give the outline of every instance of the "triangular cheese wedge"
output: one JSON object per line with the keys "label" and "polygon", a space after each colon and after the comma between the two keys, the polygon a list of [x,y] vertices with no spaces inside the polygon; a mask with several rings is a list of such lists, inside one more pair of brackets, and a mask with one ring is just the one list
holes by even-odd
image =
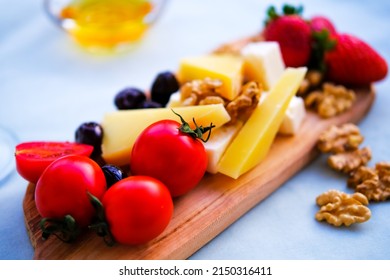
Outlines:
{"label": "triangular cheese wedge", "polygon": [[290,101],[297,91],[305,75],[307,69],[304,67],[299,68],[287,68],[282,75],[276,84],[262,102],[257,107],[233,140],[223,155],[219,164],[218,171],[233,178],[237,178],[241,175],[254,167],[265,158],[273,142],[281,124]]}

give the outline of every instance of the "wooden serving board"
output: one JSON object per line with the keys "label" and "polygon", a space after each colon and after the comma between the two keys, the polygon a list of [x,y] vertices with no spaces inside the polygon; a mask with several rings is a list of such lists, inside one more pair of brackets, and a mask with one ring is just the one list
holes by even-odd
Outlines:
{"label": "wooden serving board", "polygon": [[44,242],[41,238],[41,231],[39,227],[40,217],[36,209],[34,199],[34,185],[30,184],[27,189],[23,204],[26,225],[32,244],[35,249],[35,259],[186,259],[221,232],[245,213],[277,189],[297,172],[311,161],[318,153],[315,146],[320,133],[331,125],[349,122],[356,123],[362,119],[370,109],[375,97],[374,88],[357,89],[358,99],[352,109],[341,115],[328,119],[321,119],[315,114],[309,112],[298,134],[293,137],[277,137],[266,159],[252,170],[235,180],[221,174],[213,175],[207,174],[198,186],[189,193],[175,200],[173,218],[164,232],[154,240],[142,246],[126,246],[117,244],[109,248],[103,241],[92,232],[85,232],[77,242],[71,244],[63,243],[53,236]]}

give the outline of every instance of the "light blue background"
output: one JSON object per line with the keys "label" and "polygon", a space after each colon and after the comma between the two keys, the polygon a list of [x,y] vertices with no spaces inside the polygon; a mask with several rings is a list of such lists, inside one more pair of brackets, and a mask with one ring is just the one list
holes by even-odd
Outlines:
{"label": "light blue background", "polygon": [[[20,142],[35,140],[73,140],[75,128],[81,123],[89,120],[100,121],[104,112],[114,110],[113,99],[116,92],[126,86],[148,88],[158,72],[166,70],[175,70],[181,57],[205,53],[223,43],[261,31],[266,8],[272,3],[280,7],[286,1],[223,1],[171,0],[160,20],[132,52],[115,56],[96,56],[86,53],[75,45],[65,33],[55,27],[44,14],[40,0],[0,0],[0,123],[14,130]],[[337,228],[315,221],[314,216],[318,209],[315,203],[316,196],[331,188],[347,191],[345,178],[327,168],[325,157],[320,157],[192,256],[191,259],[390,259],[390,202],[371,203],[372,218],[366,223],[346,228]],[[303,3],[305,7],[304,15],[324,14],[333,20],[338,30],[356,35],[368,42],[390,62],[390,1],[377,1],[309,1],[291,2]],[[22,203],[27,184],[15,171],[0,183],[0,259],[32,259],[33,249],[29,242],[23,220]],[[370,166],[379,161],[390,161],[389,139],[390,135],[390,82],[388,78],[376,84],[377,98],[372,110],[359,126],[365,137],[364,145],[372,147],[373,155]]]}

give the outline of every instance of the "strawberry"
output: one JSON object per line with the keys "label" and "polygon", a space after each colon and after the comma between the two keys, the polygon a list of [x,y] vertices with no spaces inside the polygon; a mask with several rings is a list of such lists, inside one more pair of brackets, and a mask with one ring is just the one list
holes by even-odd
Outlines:
{"label": "strawberry", "polygon": [[331,50],[325,53],[324,62],[325,62],[327,79],[336,83],[344,84],[353,86],[366,85],[383,79],[386,77],[388,70],[387,64],[383,57],[378,54],[372,47],[357,37],[347,34],[337,34],[333,36],[336,41],[335,47]]}
{"label": "strawberry", "polygon": [[313,16],[308,22],[311,28],[312,32],[320,32],[324,29],[328,31],[332,35],[337,33],[336,29],[334,25],[331,21],[331,20],[326,17],[321,15],[316,15],[318,16]]}
{"label": "strawberry", "polygon": [[283,59],[286,66],[293,67],[306,66],[309,60],[311,51],[311,28],[301,16],[302,8],[295,8],[286,4],[283,8],[283,15],[277,14],[275,9],[272,5],[268,10],[268,19],[265,26],[263,35],[266,41],[275,41],[279,43]]}

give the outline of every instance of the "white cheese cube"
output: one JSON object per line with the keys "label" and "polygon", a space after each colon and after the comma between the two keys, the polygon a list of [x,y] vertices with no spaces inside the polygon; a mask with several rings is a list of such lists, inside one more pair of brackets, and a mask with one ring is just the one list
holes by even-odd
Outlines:
{"label": "white cheese cube", "polygon": [[207,171],[213,174],[217,173],[218,168],[218,164],[222,156],[226,149],[243,125],[242,122],[236,122],[235,124],[225,125],[217,129],[212,130],[210,139],[204,144],[205,149],[207,153],[208,159],[208,164]]}
{"label": "white cheese cube", "polygon": [[295,135],[298,131],[306,115],[306,111],[304,102],[302,98],[300,97],[294,96],[290,102],[284,118],[282,123],[279,129],[279,133],[285,135]]}
{"label": "white cheese cube", "polygon": [[285,68],[285,66],[280,49],[279,43],[275,42],[256,42],[247,44],[241,51],[241,55],[244,60],[244,78],[249,81],[253,80],[258,82],[262,85],[264,90],[268,91],[278,80],[282,74]]}

